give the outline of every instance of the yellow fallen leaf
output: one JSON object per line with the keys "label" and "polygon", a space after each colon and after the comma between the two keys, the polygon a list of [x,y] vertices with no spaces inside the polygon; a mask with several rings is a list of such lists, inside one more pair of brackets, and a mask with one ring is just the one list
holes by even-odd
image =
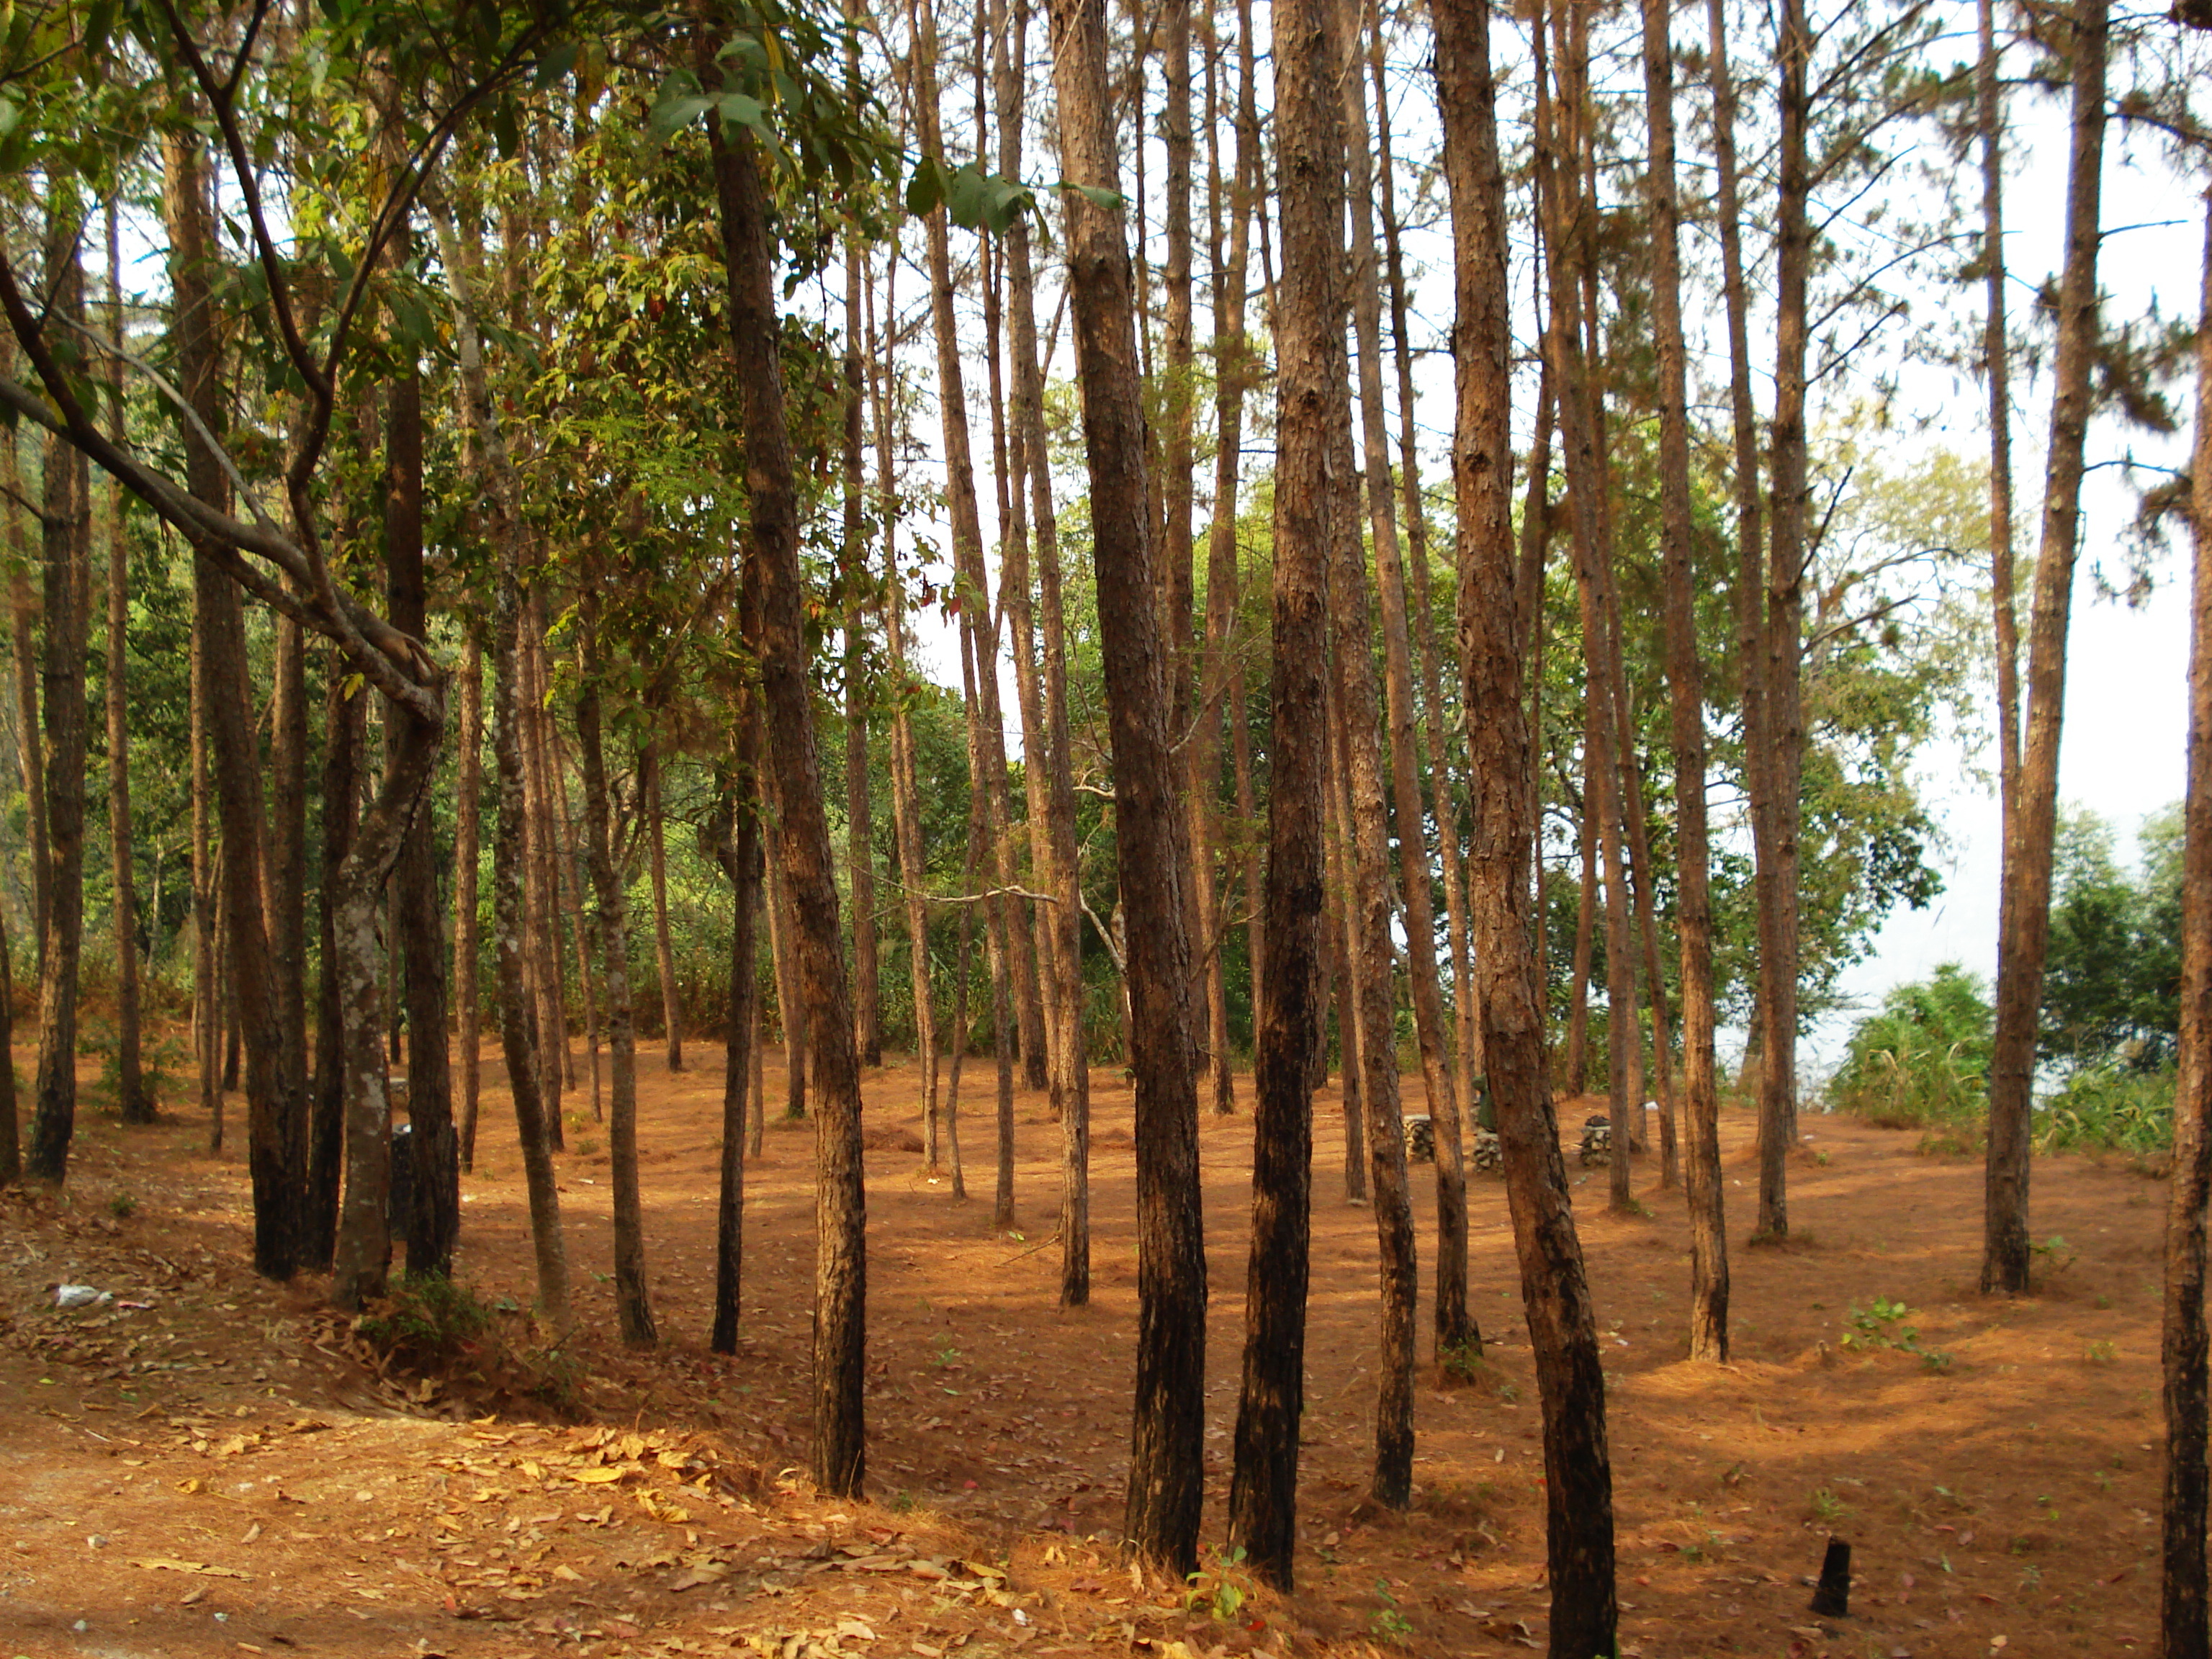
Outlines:
{"label": "yellow fallen leaf", "polygon": [[551,1573],[554,1577],[567,1582],[580,1582],[582,1575],[574,1569],[563,1564],[557,1564],[551,1568]]}
{"label": "yellow fallen leaf", "polygon": [[597,1467],[570,1469],[568,1473],[571,1479],[581,1482],[593,1484],[605,1484],[617,1481],[622,1478],[623,1471],[617,1468]]}
{"label": "yellow fallen leaf", "polygon": [[247,1573],[223,1567],[168,1558],[147,1558],[133,1559],[131,1564],[142,1569],[166,1571],[249,1581],[252,1576]]}

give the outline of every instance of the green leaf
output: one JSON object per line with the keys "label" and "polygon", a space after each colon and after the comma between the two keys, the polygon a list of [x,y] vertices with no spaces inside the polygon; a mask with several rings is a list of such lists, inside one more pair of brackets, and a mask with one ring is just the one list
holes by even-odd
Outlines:
{"label": "green leaf", "polygon": [[510,98],[501,98],[495,104],[491,118],[492,132],[501,160],[513,160],[521,150],[521,140],[519,119],[514,102]]}
{"label": "green leaf", "polygon": [[945,200],[945,185],[941,167],[933,159],[926,157],[917,164],[905,191],[905,204],[909,213],[919,217],[927,216]]}
{"label": "green leaf", "polygon": [[673,92],[672,88],[665,90],[654,106],[648,121],[647,134],[656,142],[665,143],[678,131],[688,126],[713,107],[714,100],[699,94]]}
{"label": "green leaf", "polygon": [[533,82],[535,90],[544,91],[568,76],[576,62],[579,52],[579,42],[570,41],[556,46],[540,59]]}
{"label": "green leaf", "polygon": [[765,110],[757,100],[744,94],[733,92],[722,94],[715,105],[726,126],[748,128],[765,137],[770,137],[765,120]]}
{"label": "green leaf", "polygon": [[985,177],[973,164],[966,164],[955,172],[951,181],[949,195],[949,210],[954,222],[963,228],[975,229],[981,226]]}
{"label": "green leaf", "polygon": [[1056,188],[1064,191],[1072,191],[1082,196],[1094,205],[1107,210],[1117,210],[1125,205],[1126,198],[1117,191],[1099,186],[1079,185],[1063,179]]}

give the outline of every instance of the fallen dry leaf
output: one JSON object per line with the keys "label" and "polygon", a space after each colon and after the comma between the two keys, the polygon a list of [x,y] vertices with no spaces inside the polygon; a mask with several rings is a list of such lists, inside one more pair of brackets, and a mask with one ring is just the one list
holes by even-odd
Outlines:
{"label": "fallen dry leaf", "polygon": [[142,1569],[164,1571],[250,1581],[252,1574],[223,1567],[168,1558],[134,1559],[130,1564]]}

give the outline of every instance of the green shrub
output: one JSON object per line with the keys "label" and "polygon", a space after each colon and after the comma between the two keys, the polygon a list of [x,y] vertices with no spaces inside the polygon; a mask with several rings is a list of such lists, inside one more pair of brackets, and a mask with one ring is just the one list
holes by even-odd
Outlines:
{"label": "green shrub", "polygon": [[2114,1056],[2075,1071],[2063,1088],[2038,1110],[2036,1142],[2040,1152],[2100,1147],[2142,1155],[2160,1154],[2172,1147],[2176,1073],[2171,1067],[2148,1072],[2139,1071],[2124,1059]]}
{"label": "green shrub", "polygon": [[1956,964],[1945,964],[1929,981],[1895,988],[1885,998],[1881,1011],[1862,1022],[1850,1038],[1844,1061],[1828,1086],[1830,1104],[1888,1127],[1979,1127],[1985,1115],[1994,1017],[1978,979]]}

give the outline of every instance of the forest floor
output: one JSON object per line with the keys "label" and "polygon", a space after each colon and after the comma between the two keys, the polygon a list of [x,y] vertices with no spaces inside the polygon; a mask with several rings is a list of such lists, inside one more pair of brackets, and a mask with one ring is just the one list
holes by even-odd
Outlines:
{"label": "forest floor", "polygon": [[[1297,1595],[1188,1608],[1183,1588],[1133,1574],[1116,1556],[1136,1308],[1130,1093],[1112,1069],[1094,1072],[1093,1303],[1058,1309],[1056,1131],[1037,1096],[1018,1097],[1017,1230],[991,1226],[990,1068],[969,1068],[966,1200],[896,1145],[917,1121],[912,1068],[870,1074],[868,1503],[824,1503],[805,1483],[811,1253],[811,1125],[774,1124],[747,1177],[743,1352],[708,1353],[722,1052],[701,1043],[676,1076],[651,1048],[640,1056],[645,1209],[660,1349],[626,1353],[613,1335],[609,1167],[586,1091],[573,1092],[562,1188],[580,1327],[560,1351],[573,1398],[563,1413],[379,1371],[314,1279],[279,1288],[252,1276],[241,1102],[220,1158],[193,1111],[136,1131],[82,1109],[67,1196],[0,1200],[0,1656],[758,1654],[764,1659],[947,1659],[1513,1653],[1543,1643],[1547,1606],[1539,1417],[1501,1183],[1471,1180],[1472,1285],[1490,1361],[1474,1386],[1419,1388],[1414,1508],[1401,1516],[1367,1502],[1375,1323],[1372,1214],[1341,1201],[1342,1116],[1332,1089],[1316,1102],[1316,1204]],[[1570,1165],[1607,1356],[1625,1655],[2106,1655],[2155,1649],[2162,1182],[2120,1160],[2041,1160],[2033,1195],[2042,1293],[2014,1303],[1978,1296],[1982,1178],[1978,1159],[1922,1154],[1916,1135],[1816,1116],[1790,1172],[1791,1243],[1746,1249],[1754,1184],[1748,1114],[1725,1115],[1735,1360],[1717,1370],[1684,1359],[1687,1231],[1680,1192],[1658,1189],[1656,1155],[1637,1161],[1644,1217],[1607,1213],[1605,1171]],[[1210,1305],[1206,1539],[1222,1537],[1239,1365],[1250,1118],[1203,1120]],[[460,1277],[487,1300],[528,1303],[533,1281],[521,1171],[500,1066],[487,1060],[478,1170],[465,1179]],[[1850,1616],[1816,1620],[1808,1589],[1831,1533],[1855,1547]],[[1426,1328],[1434,1206],[1428,1170],[1415,1166]],[[59,1283],[110,1291],[113,1302],[58,1310]]]}

